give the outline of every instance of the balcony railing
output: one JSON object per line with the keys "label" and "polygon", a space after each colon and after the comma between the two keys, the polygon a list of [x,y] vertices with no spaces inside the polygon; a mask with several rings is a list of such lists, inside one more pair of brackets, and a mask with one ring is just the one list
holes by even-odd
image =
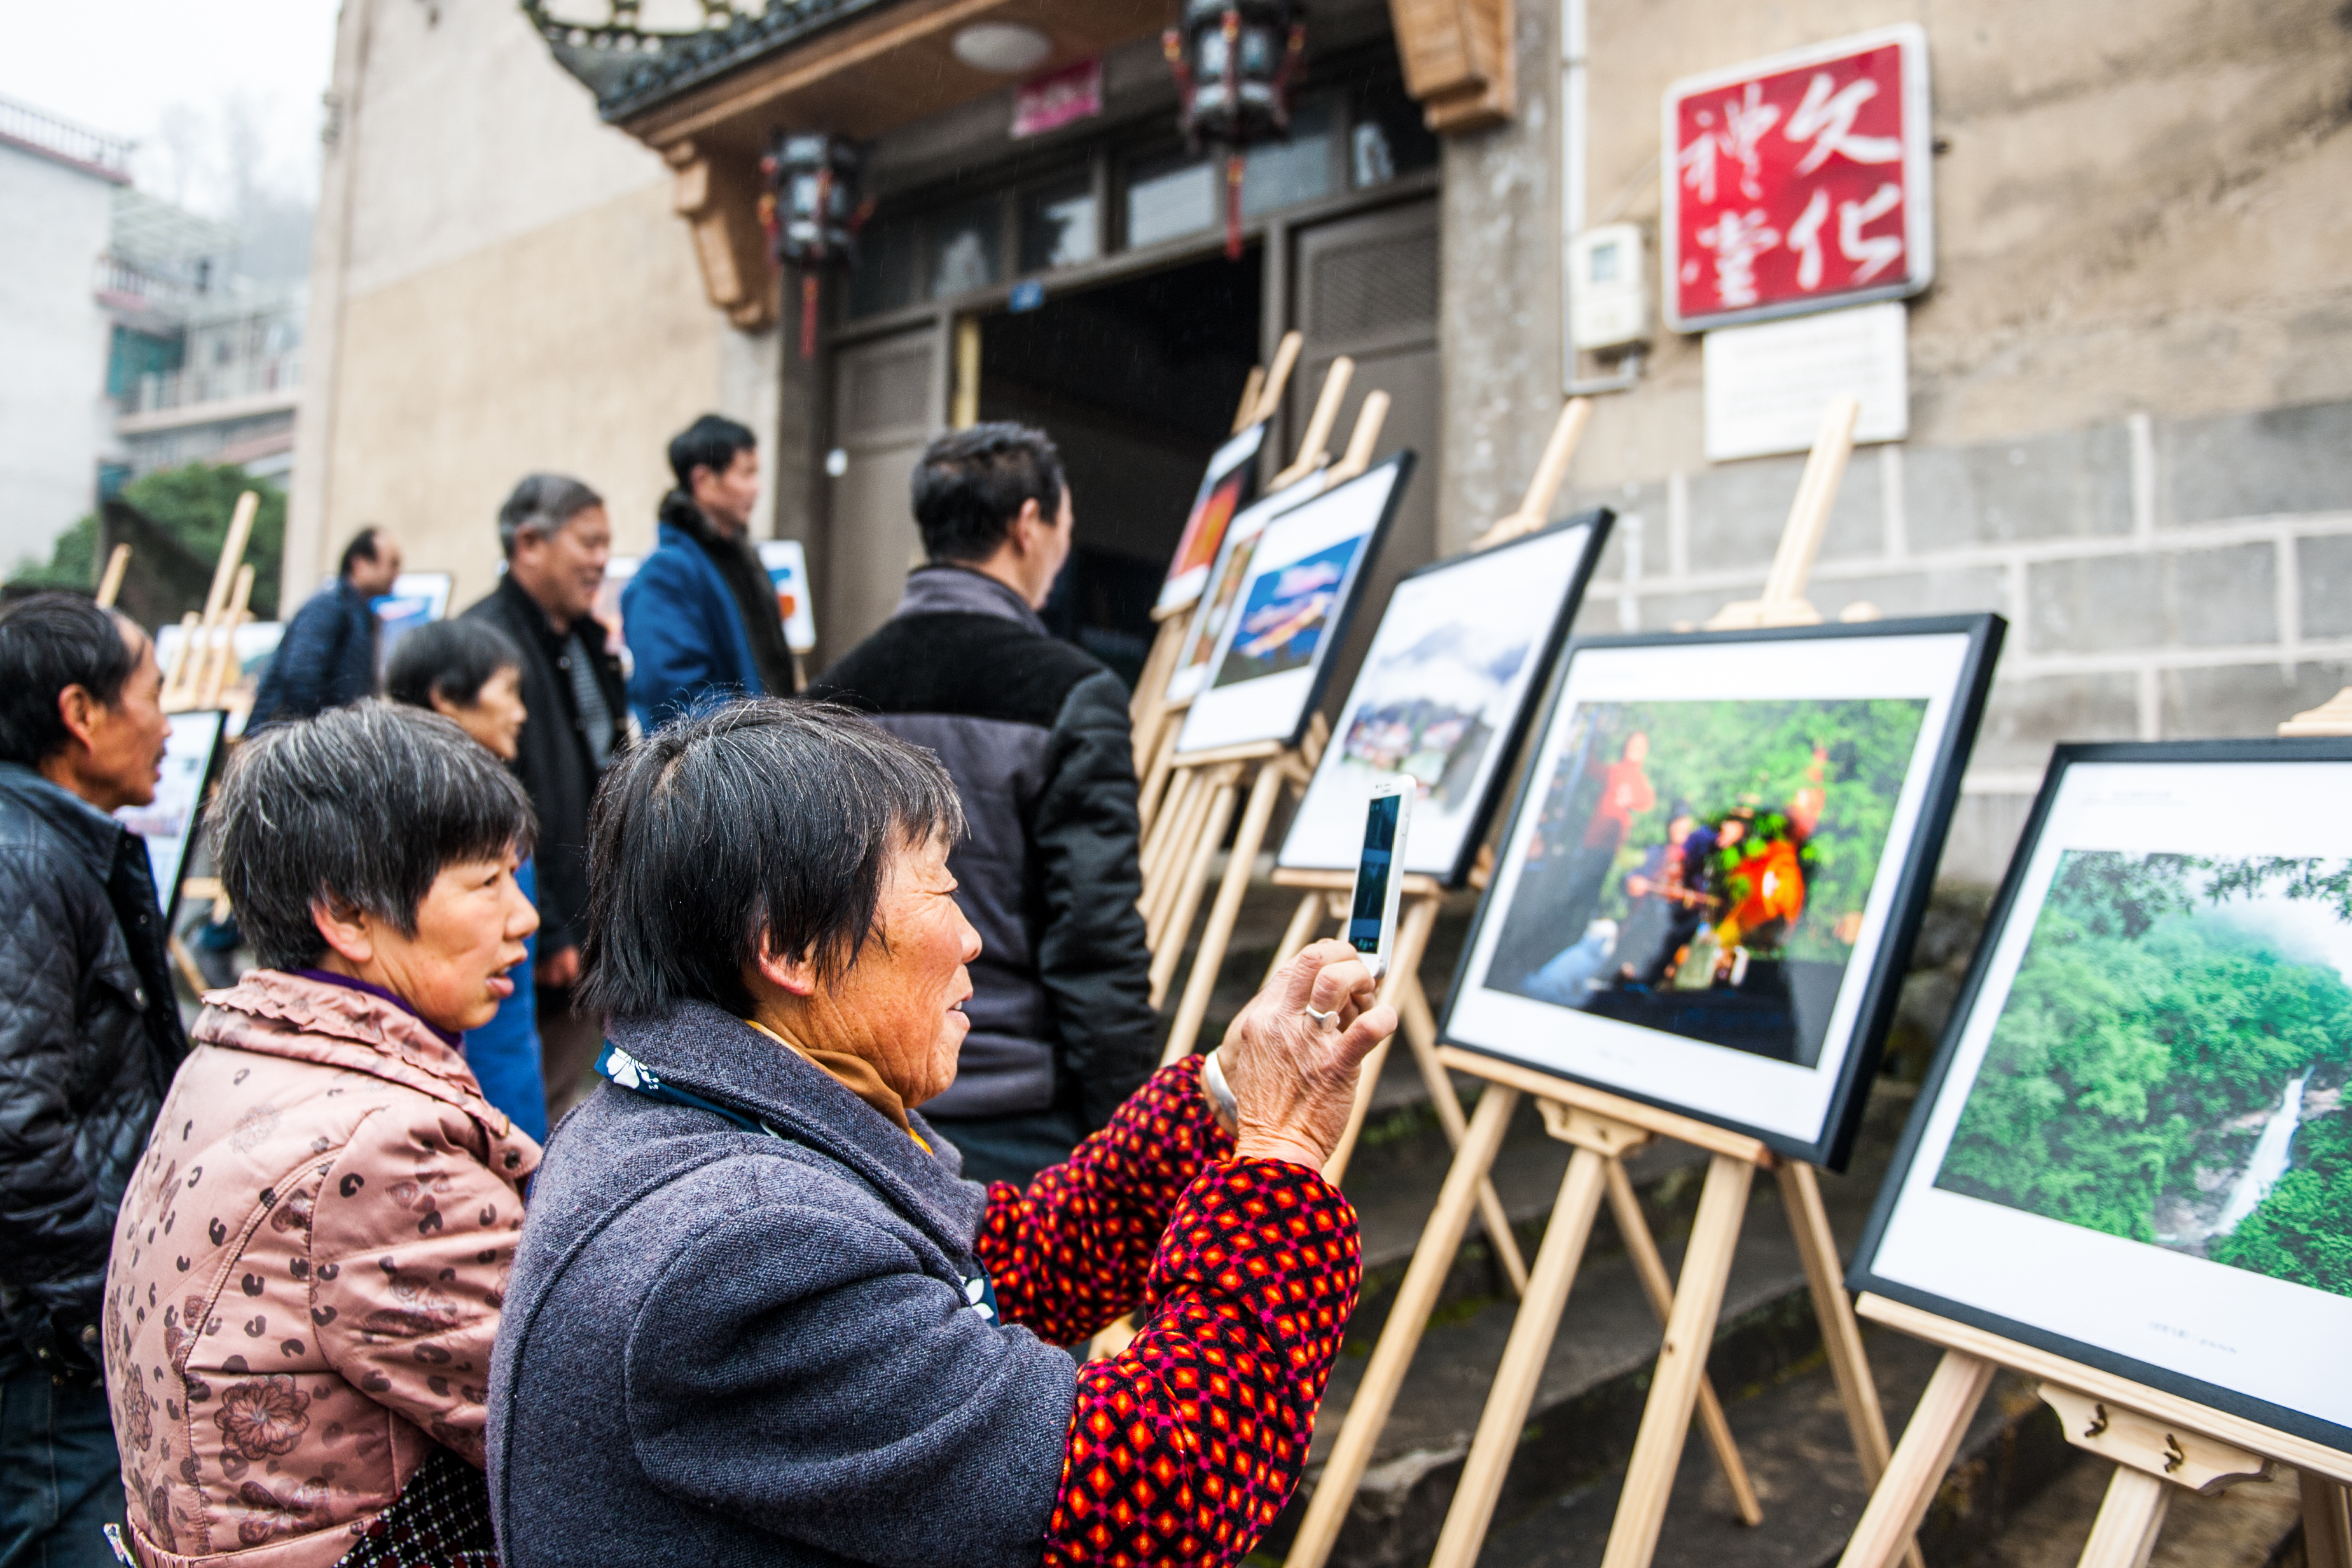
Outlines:
{"label": "balcony railing", "polygon": [[233,361],[227,365],[187,368],[169,372],[146,374],[140,379],[126,413],[144,414],[278,392],[290,392],[299,386],[301,354],[297,350],[278,356]]}
{"label": "balcony railing", "polygon": [[132,142],[80,128],[19,103],[0,99],[0,137],[44,152],[64,160],[80,164],[120,181],[128,181]]}

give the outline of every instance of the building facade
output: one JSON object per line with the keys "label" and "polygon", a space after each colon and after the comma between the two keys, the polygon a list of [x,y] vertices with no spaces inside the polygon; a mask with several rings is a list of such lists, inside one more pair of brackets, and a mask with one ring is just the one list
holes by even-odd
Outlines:
{"label": "building facade", "polygon": [[[525,471],[567,467],[612,495],[623,549],[648,543],[662,440],[706,406],[744,417],[767,437],[771,527],[808,545],[825,657],[887,615],[915,543],[904,478],[924,440],[970,418],[1024,418],[1055,430],[1071,461],[1081,546],[1057,622],[1117,665],[1139,653],[1150,591],[1248,370],[1295,328],[1307,345],[1273,442],[1286,459],[1332,359],[1357,362],[1345,423],[1370,388],[1395,399],[1384,445],[1412,445],[1423,463],[1382,576],[1451,552],[1515,505],[1570,385],[1594,388],[1596,413],[1559,508],[1606,503],[1621,519],[1580,630],[1671,628],[1758,591],[1796,488],[1799,456],[1706,460],[1703,340],[1652,322],[1638,352],[1608,359],[1569,351],[1568,242],[1598,225],[1635,224],[1654,246],[1672,167],[1659,106],[1675,79],[1899,23],[1922,30],[1931,110],[1935,281],[1906,303],[1907,435],[1856,451],[1811,586],[1824,612],[2000,611],[2011,627],[1946,873],[1995,878],[2054,740],[2257,734],[2335,692],[2352,661],[2352,38],[2325,0],[2055,7],[1997,0],[1950,14],[1910,0],[1748,7],[1711,0],[1467,0],[1449,7],[1323,0],[1311,9],[1293,134],[1246,164],[1240,259],[1226,258],[1219,165],[1183,142],[1157,4],[785,0],[696,7],[345,0],[316,269],[289,582],[309,582],[334,540],[371,520],[402,529],[415,564],[458,570],[461,599],[488,587],[496,498]],[[860,147],[858,265],[822,281],[814,340],[802,343],[800,283],[769,264],[759,160],[783,130],[837,133]],[[990,25],[1014,28],[1010,54],[972,38]]]}
{"label": "building facade", "polygon": [[108,248],[115,192],[129,186],[129,143],[72,126],[21,105],[0,101],[0,254],[10,258],[0,276],[0,573],[47,558],[54,539],[95,505],[100,462],[113,451],[113,407],[107,388],[110,322],[91,272]]}

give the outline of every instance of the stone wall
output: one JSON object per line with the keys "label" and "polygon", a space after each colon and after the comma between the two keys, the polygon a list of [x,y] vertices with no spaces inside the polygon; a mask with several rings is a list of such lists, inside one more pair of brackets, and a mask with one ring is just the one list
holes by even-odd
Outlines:
{"label": "stone wall", "polygon": [[[2259,735],[2352,677],[2352,13],[2320,0],[2081,6],[1992,0],[1955,12],[1908,2],[1738,6],[1720,0],[1590,1],[1583,176],[1588,223],[1656,220],[1659,96],[1674,78],[1897,21],[1919,21],[1928,35],[1937,139],[1937,283],[1910,306],[1911,437],[1904,444],[1858,450],[1834,511],[1811,596],[1826,613],[1864,600],[1888,614],[1997,610],[2011,627],[1943,873],[1960,882],[1997,881],[2053,741]],[[1513,503],[1561,400],[1559,21],[1554,6],[1519,6],[1520,113],[1515,123],[1448,147],[1444,299],[1449,378],[1441,528],[1457,544]],[[1704,461],[1698,340],[1663,333],[1637,390],[1602,398],[1559,508],[1605,502],[1622,516],[1580,630],[1662,629],[1697,620],[1760,587],[1802,460]]]}
{"label": "stone wall", "polygon": [[345,0],[339,35],[334,136],[327,151],[285,582],[292,603],[309,591],[351,532],[374,522],[395,530],[412,569],[453,570],[460,606],[493,587],[499,564],[494,512],[518,478],[540,469],[574,473],[608,497],[617,552],[650,549],[655,505],[671,482],[662,453],[668,438],[698,414],[715,408],[771,434],[783,427],[779,334],[740,334],[706,303],[688,228],[670,210],[670,174],[655,153],[599,120],[588,91],[561,69],[512,0],[446,0],[432,7],[392,0]]}

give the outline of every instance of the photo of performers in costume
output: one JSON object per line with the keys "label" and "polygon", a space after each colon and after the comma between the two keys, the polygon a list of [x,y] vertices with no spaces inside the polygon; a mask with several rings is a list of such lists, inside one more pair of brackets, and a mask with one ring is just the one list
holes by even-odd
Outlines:
{"label": "photo of performers in costume", "polygon": [[1582,732],[1559,756],[1490,972],[1495,986],[1541,1001],[1810,1066],[1818,1058],[1925,706],[1914,701],[1822,703],[1654,703],[1591,705],[1580,715]]}

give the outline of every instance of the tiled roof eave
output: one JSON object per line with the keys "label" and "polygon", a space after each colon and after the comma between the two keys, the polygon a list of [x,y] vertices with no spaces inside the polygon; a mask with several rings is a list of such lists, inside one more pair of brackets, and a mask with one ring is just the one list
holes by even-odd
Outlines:
{"label": "tiled roof eave", "polygon": [[577,29],[546,19],[528,0],[522,4],[559,62],[594,90],[601,120],[620,126],[716,79],[799,44],[859,15],[893,4],[895,0],[775,0],[758,16],[740,16],[728,26],[696,34],[662,35],[660,52],[635,55],[633,62],[615,70],[616,62],[627,55],[598,42],[618,36],[608,29]]}

